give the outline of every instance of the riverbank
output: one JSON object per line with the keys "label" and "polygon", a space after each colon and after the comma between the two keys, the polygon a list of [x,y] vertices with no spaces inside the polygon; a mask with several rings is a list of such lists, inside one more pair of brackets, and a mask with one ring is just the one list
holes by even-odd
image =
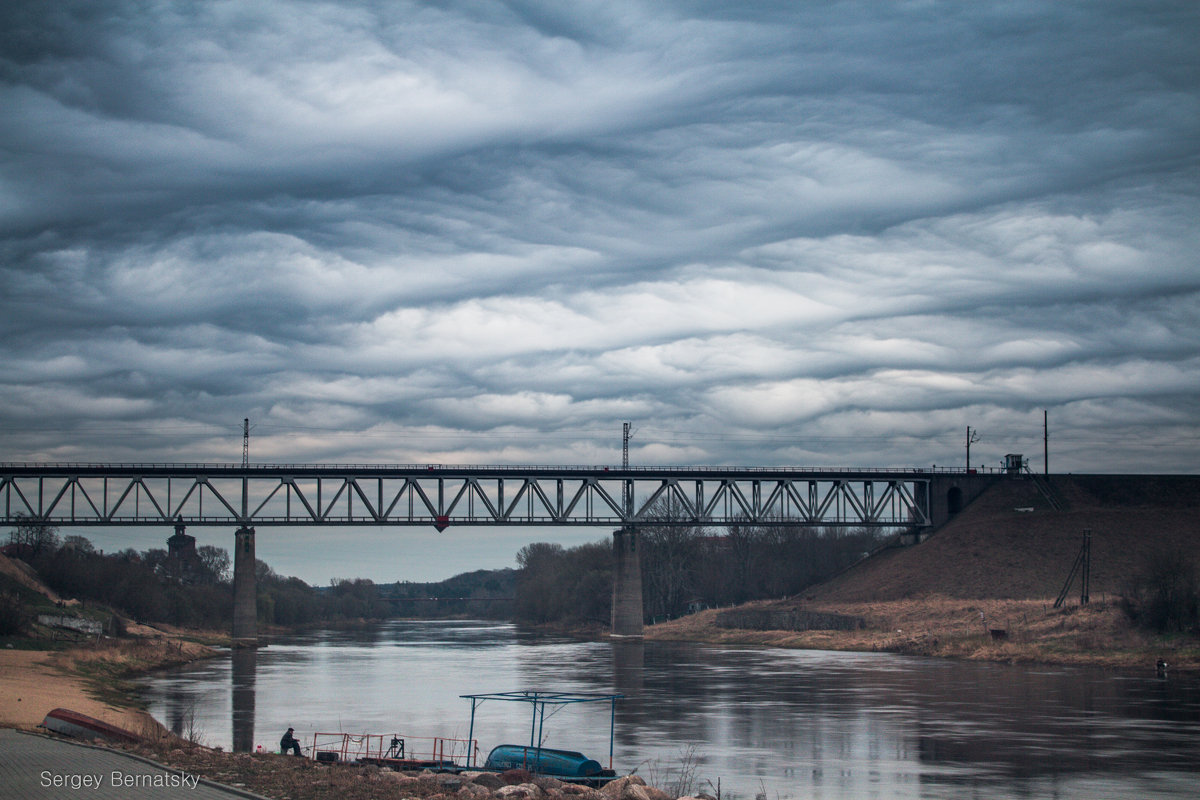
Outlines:
{"label": "riverbank", "polygon": [[274,753],[235,754],[178,741],[161,740],[155,743],[119,748],[189,774],[279,800],[375,800],[382,797],[481,800],[675,800],[679,795],[649,785],[638,775],[623,776],[598,789],[564,782],[550,777],[536,777],[523,770],[512,770],[502,773],[491,772],[435,773],[431,771],[396,771],[371,765],[328,764]]}
{"label": "riverbank", "polygon": [[[142,736],[138,744],[100,743],[102,747],[135,755],[194,776],[277,800],[371,800],[383,796],[414,798],[460,797],[473,800],[673,800],[677,794],[646,785],[642,778],[628,775],[599,790],[515,770],[507,773],[436,774],[429,772],[396,772],[372,766],[329,765],[269,752],[231,753],[174,735],[140,707],[131,679],[148,671],[217,656],[221,652],[195,638],[208,638],[204,632],[166,631],[136,625],[134,636],[120,639],[102,638],[68,646],[46,640],[22,640],[0,649],[0,726],[36,731],[48,711],[61,707],[81,712]],[[228,638],[215,635],[219,644]]]}
{"label": "riverbank", "polygon": [[[1076,601],[1056,610],[1051,599],[1019,600],[958,599],[935,597],[877,602],[823,602],[783,601],[752,603],[730,610],[712,609],[645,628],[646,640],[678,640],[805,649],[872,651],[999,662],[1070,664],[1154,670],[1157,659],[1165,660],[1175,669],[1200,670],[1200,638],[1191,635],[1161,636],[1134,628],[1116,600],[1103,599],[1081,606]],[[774,621],[827,616],[847,624],[848,630],[794,630],[767,627]],[[733,627],[756,622],[753,627]]]}
{"label": "riverbank", "polygon": [[185,636],[180,633],[146,628],[127,638],[105,638],[67,645],[44,641],[28,640],[0,649],[0,726],[34,730],[48,712],[59,707],[75,710],[137,733],[156,738],[166,733],[165,728],[139,707],[130,678],[152,670],[216,656],[219,652],[203,641],[205,633],[195,633]]}

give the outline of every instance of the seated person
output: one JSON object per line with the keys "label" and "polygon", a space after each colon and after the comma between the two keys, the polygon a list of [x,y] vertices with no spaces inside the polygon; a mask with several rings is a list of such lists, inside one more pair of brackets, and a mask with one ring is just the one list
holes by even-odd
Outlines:
{"label": "seated person", "polygon": [[301,756],[301,749],[299,741],[293,735],[294,728],[289,727],[280,742],[281,754],[285,754],[291,749],[294,755]]}

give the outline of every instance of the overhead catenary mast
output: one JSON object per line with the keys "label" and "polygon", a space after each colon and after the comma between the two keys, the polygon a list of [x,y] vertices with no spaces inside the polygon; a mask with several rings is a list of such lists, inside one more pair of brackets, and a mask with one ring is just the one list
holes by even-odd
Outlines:
{"label": "overhead catenary mast", "polygon": [[630,423],[625,421],[623,424],[623,440],[622,463],[622,468],[627,469],[629,465],[629,441],[631,436]]}

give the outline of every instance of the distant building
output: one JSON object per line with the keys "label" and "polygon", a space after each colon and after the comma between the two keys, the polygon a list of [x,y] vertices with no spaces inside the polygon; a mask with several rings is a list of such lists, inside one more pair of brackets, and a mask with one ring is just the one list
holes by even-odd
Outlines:
{"label": "distant building", "polygon": [[201,563],[196,548],[196,542],[195,537],[186,534],[184,524],[176,524],[175,533],[167,540],[168,548],[168,556],[166,564],[166,568],[169,575],[183,582],[190,582],[196,578],[201,570]]}

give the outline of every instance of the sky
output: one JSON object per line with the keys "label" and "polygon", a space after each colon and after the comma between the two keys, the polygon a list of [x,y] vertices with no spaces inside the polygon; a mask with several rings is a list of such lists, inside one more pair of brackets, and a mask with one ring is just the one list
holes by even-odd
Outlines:
{"label": "sky", "polygon": [[[963,466],[969,427],[972,467],[997,467],[1008,452],[1042,466],[1045,418],[1051,472],[1200,473],[1200,4],[1182,2],[885,2],[781,3],[482,0],[435,2],[8,2],[0,8],[0,461],[240,462],[246,418],[253,463],[620,464],[623,422],[631,422],[633,465]],[[318,582],[354,573],[378,579],[447,577],[457,565],[509,566],[516,549],[546,532],[475,529],[439,539],[432,531],[292,531],[258,543],[276,570]],[[601,539],[607,532],[573,528],[555,534],[565,544]],[[93,531],[95,540],[140,542],[144,532]]]}

